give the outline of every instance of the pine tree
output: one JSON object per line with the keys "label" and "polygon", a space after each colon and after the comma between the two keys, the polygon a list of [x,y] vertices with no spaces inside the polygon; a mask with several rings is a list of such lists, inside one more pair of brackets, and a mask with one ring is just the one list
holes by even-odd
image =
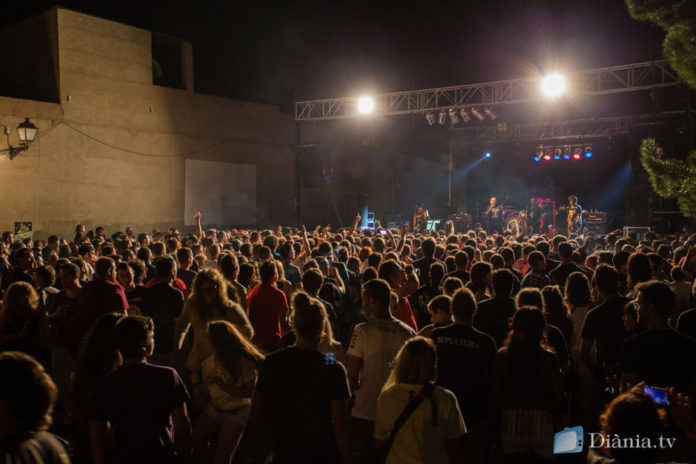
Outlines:
{"label": "pine tree", "polygon": [[[663,49],[665,56],[682,81],[696,90],[696,0],[626,0],[629,12],[634,19],[652,22],[666,31],[666,36],[663,43]],[[688,217],[696,217],[696,150],[689,154],[686,161],[666,158],[662,149],[654,138],[644,139],[641,145],[641,164],[648,173],[651,185],[657,194],[666,198],[676,198],[683,214]]]}

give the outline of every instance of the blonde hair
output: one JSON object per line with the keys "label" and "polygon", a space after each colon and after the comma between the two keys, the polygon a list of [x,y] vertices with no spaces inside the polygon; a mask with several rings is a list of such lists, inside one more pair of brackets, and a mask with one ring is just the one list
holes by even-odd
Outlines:
{"label": "blonde hair", "polygon": [[297,336],[306,338],[311,335],[312,331],[317,331],[321,329],[320,345],[326,345],[329,347],[336,343],[326,310],[322,302],[303,291],[296,291],[293,297],[290,318],[290,324],[295,330]]}
{"label": "blonde hair", "polygon": [[[37,311],[39,300],[38,294],[32,285],[22,281],[18,281],[11,284],[4,293],[4,298],[0,307],[0,328],[3,328],[19,318],[28,316],[25,311]],[[20,304],[20,298],[23,293],[27,296],[27,306],[23,308]]]}
{"label": "blonde hair", "polygon": [[421,336],[417,336],[408,340],[400,349],[394,361],[394,365],[386,382],[383,388],[385,390],[394,385],[399,384],[415,384],[419,385],[434,381],[437,376],[437,355],[435,345],[431,339]]}

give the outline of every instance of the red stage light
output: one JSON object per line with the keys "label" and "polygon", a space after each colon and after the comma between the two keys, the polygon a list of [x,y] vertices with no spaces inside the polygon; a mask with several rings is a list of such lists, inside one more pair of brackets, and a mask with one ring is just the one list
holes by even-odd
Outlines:
{"label": "red stage light", "polygon": [[551,155],[549,154],[545,154],[543,158],[545,158],[543,159],[547,161],[551,160]]}
{"label": "red stage light", "polygon": [[576,152],[573,156],[574,159],[580,159],[581,157],[581,155],[577,153]]}

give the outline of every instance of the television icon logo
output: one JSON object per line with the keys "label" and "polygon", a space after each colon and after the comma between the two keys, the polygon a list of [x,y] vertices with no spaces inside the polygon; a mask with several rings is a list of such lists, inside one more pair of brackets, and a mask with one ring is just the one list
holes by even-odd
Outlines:
{"label": "television icon logo", "polygon": [[554,441],[553,454],[562,454],[579,453],[583,451],[584,431],[582,425],[570,428],[566,427],[562,431],[558,432],[554,435]]}

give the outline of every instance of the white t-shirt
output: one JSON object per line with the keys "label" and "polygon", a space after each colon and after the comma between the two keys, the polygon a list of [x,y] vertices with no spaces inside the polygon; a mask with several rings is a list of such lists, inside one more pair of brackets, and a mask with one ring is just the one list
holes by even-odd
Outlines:
{"label": "white t-shirt", "polygon": [[[432,395],[437,411],[438,426],[433,425],[432,401],[426,398],[410,416],[397,434],[387,457],[387,464],[438,464],[450,462],[445,449],[445,440],[455,439],[468,433],[455,395],[450,391],[441,387],[435,387]],[[396,384],[383,391],[379,397],[374,432],[374,439],[386,441],[389,437],[395,422],[411,398],[421,391],[424,385]]]}
{"label": "white t-shirt", "polygon": [[251,398],[238,398],[233,396],[228,393],[219,385],[212,380],[216,379],[227,386],[240,387],[254,380],[257,375],[257,369],[255,365],[251,360],[243,358],[240,361],[240,377],[234,380],[220,363],[216,355],[211,355],[204,360],[202,364],[202,372],[205,383],[206,382],[212,403],[215,408],[220,411],[230,411],[251,404]]}
{"label": "white t-shirt", "polygon": [[363,363],[359,380],[360,386],[356,394],[355,403],[352,410],[352,416],[365,420],[374,421],[377,405],[377,399],[389,375],[396,355],[406,340],[416,335],[412,329],[398,320],[372,319],[355,326],[347,355],[363,359]]}

